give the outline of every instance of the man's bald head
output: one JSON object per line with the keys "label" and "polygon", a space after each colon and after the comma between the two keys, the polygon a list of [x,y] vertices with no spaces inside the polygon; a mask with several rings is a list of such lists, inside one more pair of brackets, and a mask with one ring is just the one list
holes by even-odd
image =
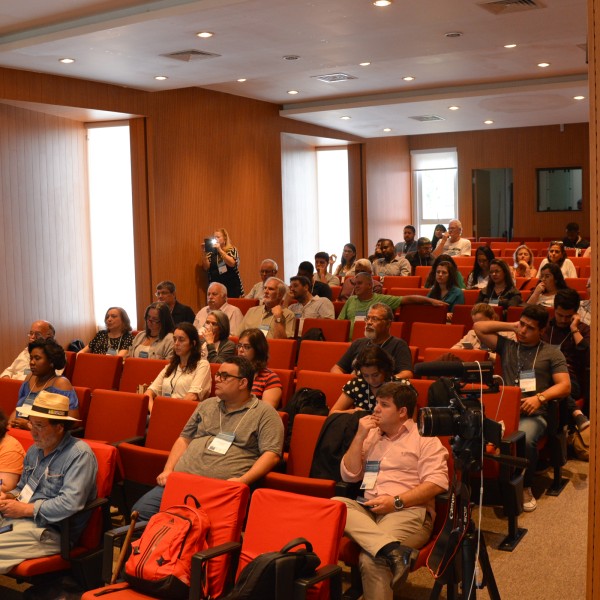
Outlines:
{"label": "man's bald head", "polygon": [[28,335],[30,342],[40,339],[47,339],[55,337],[55,329],[51,323],[47,321],[43,320],[39,320],[32,323]]}

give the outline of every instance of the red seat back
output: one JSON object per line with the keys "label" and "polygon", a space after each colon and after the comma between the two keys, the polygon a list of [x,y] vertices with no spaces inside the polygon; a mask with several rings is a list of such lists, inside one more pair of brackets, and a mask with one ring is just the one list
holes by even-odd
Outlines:
{"label": "red seat back", "polygon": [[303,328],[302,332],[305,333],[312,328],[319,328],[323,331],[323,335],[326,341],[333,341],[344,342],[349,339],[350,324],[350,320],[328,319],[305,318],[303,324]]}
{"label": "red seat back", "polygon": [[14,379],[4,378],[0,378],[0,408],[8,418],[12,412],[16,407],[18,400],[18,396],[20,388],[24,381]]}
{"label": "red seat back", "polygon": [[272,369],[293,369],[295,364],[297,349],[297,341],[290,339],[267,339],[269,347],[269,352],[268,367]]}
{"label": "red seat back", "polygon": [[405,340],[410,338],[412,324],[416,322],[437,323],[441,324],[446,323],[447,307],[443,306],[409,304],[400,306],[400,321],[404,322],[403,335]]}
{"label": "red seat back", "polygon": [[85,353],[78,355],[75,365],[72,381],[73,386],[78,386],[87,387],[93,390],[98,388],[110,390],[118,388],[119,381],[121,374],[123,361],[121,356],[104,355]]}
{"label": "red seat back", "polygon": [[305,340],[301,343],[297,366],[297,370],[308,370],[329,372],[350,346],[350,342],[334,342]]}
{"label": "red seat back", "polygon": [[[466,331],[473,329],[473,322],[471,312],[474,306],[468,304],[460,305],[456,304],[453,309],[452,324],[464,325]],[[502,319],[503,313],[502,307],[495,305],[491,305],[500,319]]]}
{"label": "red seat back", "polygon": [[314,452],[319,435],[327,417],[323,416],[304,414],[299,414],[294,417],[293,427],[288,458],[286,466],[286,473],[290,475],[309,477]]}
{"label": "red seat back", "polygon": [[155,398],[146,436],[145,447],[163,450],[170,451],[173,444],[180,435],[183,428],[198,405],[196,401],[161,397]]}
{"label": "red seat back", "polygon": [[319,389],[325,394],[326,398],[327,406],[331,409],[342,393],[342,388],[347,382],[353,378],[353,374],[345,374],[305,370],[301,370],[297,372],[296,391],[305,387]]}
{"label": "red seat back", "polygon": [[280,404],[280,408],[284,408],[289,400],[293,392],[294,374],[294,370],[284,369],[271,369],[279,376],[282,386],[282,396]]}
{"label": "red seat back", "polygon": [[152,359],[148,359],[131,357],[125,360],[118,388],[120,391],[133,392],[137,392],[138,386],[144,384],[150,385],[162,370],[169,362],[168,360]]}
{"label": "red seat back", "polygon": [[421,285],[421,275],[416,275],[412,276],[384,276],[383,284],[388,290],[394,288],[419,288]]}
{"label": "red seat back", "polygon": [[72,351],[65,351],[66,360],[67,362],[65,368],[63,372],[63,376],[71,381],[73,374],[77,356],[77,353]]}
{"label": "red seat back", "polygon": [[85,427],[89,410],[89,406],[91,401],[91,389],[86,387],[75,386],[74,389],[76,393],[78,398],[79,410],[79,417],[82,423],[77,426]]}
{"label": "red seat back", "polygon": [[433,340],[438,348],[449,348],[460,340],[464,334],[464,325],[452,325],[428,323],[414,323],[411,332],[410,341],[410,345],[419,347],[419,360],[423,360],[425,348],[431,346]]}
{"label": "red seat back", "polygon": [[244,316],[250,308],[254,307],[259,305],[259,299],[241,298],[227,298],[227,303],[240,309],[240,310]]}
{"label": "red seat back", "polygon": [[435,347],[437,348],[426,348],[424,352],[424,362],[439,360],[441,356],[450,352],[459,358],[464,362],[484,361],[488,359],[488,351],[477,349],[453,349]]}

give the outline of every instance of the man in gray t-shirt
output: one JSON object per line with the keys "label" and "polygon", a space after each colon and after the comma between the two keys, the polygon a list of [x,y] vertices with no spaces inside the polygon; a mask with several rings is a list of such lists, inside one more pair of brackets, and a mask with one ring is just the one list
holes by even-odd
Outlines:
{"label": "man in gray t-shirt", "polygon": [[253,370],[249,361],[242,357],[232,357],[221,365],[215,375],[217,396],[201,402],[188,421],[172,448],[163,471],[157,478],[158,485],[140,499],[133,508],[139,512],[142,520],[148,519],[159,510],[165,483],[171,472],[178,471],[245,483],[250,486],[275,467],[278,463],[282,452],[284,431],[282,422],[276,410],[251,394],[253,379]]}
{"label": "man in gray t-shirt", "polygon": [[[525,432],[528,464],[524,479],[523,509],[527,512],[535,510],[537,504],[531,490],[538,459],[537,443],[547,430],[547,401],[564,399],[569,395],[571,387],[567,364],[563,354],[559,349],[540,340],[548,321],[548,311],[539,305],[527,305],[517,323],[506,323],[495,321],[487,321],[474,324],[474,330],[480,341],[501,357],[504,380],[506,385],[519,386],[522,392],[521,415],[518,429]],[[511,331],[516,334],[517,342],[498,335],[502,331]]]}

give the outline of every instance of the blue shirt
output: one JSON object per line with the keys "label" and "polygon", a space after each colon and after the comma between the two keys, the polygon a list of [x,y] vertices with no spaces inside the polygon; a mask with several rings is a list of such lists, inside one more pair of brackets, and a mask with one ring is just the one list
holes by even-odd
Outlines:
{"label": "blue shirt", "polygon": [[[25,381],[21,386],[19,390],[18,399],[16,407],[18,408],[24,405],[32,405],[39,392],[31,392],[30,387],[30,381]],[[69,398],[69,410],[75,410],[79,407],[77,394],[74,389],[68,390],[59,389],[53,386],[48,386],[44,391],[60,394]],[[17,411],[17,417],[24,417]]]}
{"label": "blue shirt", "polygon": [[[34,445],[29,448],[25,457],[21,478],[12,494],[17,496],[28,483],[34,492],[29,502],[34,504],[33,519],[38,527],[56,527],[58,522],[78,512],[89,502],[97,497],[96,485],[97,463],[94,453],[86,443],[72,436],[68,431],[59,444],[48,456],[44,456],[43,450]],[[70,540],[72,545],[77,541],[90,517],[90,512],[76,516],[71,523]]]}
{"label": "blue shirt", "polygon": [[[454,285],[448,292],[441,300],[449,305],[448,308],[448,312],[452,312],[453,308],[455,304],[464,304],[464,294],[462,289]],[[429,292],[427,297],[431,297],[431,292]]]}

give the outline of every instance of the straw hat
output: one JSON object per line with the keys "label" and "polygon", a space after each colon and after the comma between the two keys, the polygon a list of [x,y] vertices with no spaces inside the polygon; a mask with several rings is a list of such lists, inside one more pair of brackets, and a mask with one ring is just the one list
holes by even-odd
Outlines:
{"label": "straw hat", "polygon": [[50,419],[76,421],[80,420],[69,416],[69,398],[63,395],[42,390],[35,398],[32,405],[25,405],[18,408],[18,412],[27,417],[32,416]]}

